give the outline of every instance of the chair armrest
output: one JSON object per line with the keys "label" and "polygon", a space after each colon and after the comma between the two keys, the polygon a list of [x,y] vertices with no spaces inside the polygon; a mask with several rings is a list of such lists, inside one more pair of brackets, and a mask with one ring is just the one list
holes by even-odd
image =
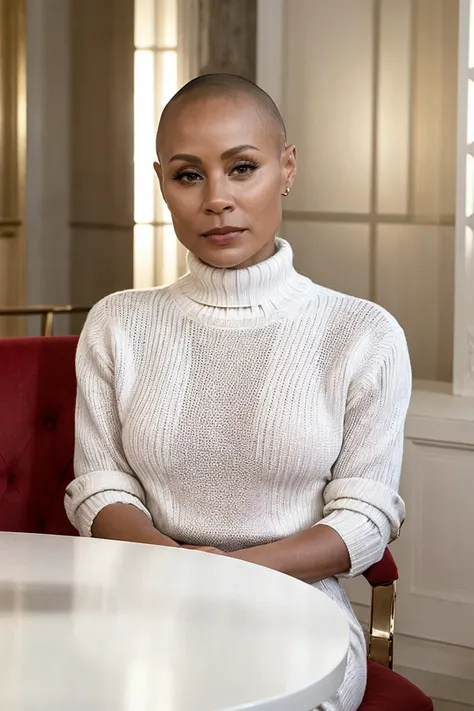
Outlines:
{"label": "chair armrest", "polygon": [[369,646],[368,653],[369,659],[391,669],[393,668],[393,650],[396,596],[396,582],[399,576],[396,564],[390,552],[386,549],[383,558],[365,572],[364,576],[372,587],[372,593],[371,616],[369,626]]}
{"label": "chair armrest", "polygon": [[386,549],[382,558],[379,562],[370,567],[363,575],[372,587],[385,585],[389,585],[398,580],[399,575],[396,564],[389,550]]}

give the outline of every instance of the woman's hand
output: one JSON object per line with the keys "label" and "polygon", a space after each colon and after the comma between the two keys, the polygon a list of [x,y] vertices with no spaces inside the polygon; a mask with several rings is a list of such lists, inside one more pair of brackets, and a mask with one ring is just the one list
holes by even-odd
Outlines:
{"label": "woman's hand", "polygon": [[219,549],[214,547],[208,546],[199,546],[187,545],[183,545],[179,547],[192,550],[197,550],[214,554],[221,555],[225,555],[225,553]]}

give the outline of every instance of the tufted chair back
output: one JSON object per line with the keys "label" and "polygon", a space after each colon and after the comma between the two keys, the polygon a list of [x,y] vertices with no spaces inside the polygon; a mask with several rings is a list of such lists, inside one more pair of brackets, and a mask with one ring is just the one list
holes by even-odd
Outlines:
{"label": "tufted chair back", "polygon": [[63,502],[65,488],[73,476],[74,422],[76,384],[74,364],[78,337],[29,338],[0,338],[0,530],[8,531],[76,535],[75,531],[66,518]]}

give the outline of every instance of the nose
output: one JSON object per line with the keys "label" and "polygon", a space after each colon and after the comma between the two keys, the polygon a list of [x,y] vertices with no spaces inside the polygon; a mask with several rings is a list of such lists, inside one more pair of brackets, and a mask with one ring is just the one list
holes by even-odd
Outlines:
{"label": "nose", "polygon": [[206,188],[206,190],[203,207],[206,214],[221,214],[224,212],[232,212],[234,208],[234,201],[225,178],[208,178]]}

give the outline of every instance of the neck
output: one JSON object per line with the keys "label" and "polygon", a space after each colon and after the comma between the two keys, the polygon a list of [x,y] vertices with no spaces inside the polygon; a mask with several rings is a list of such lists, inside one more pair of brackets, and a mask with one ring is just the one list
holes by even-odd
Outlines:
{"label": "neck", "polygon": [[282,239],[276,239],[274,255],[256,264],[234,269],[218,269],[203,263],[192,254],[188,254],[188,263],[189,273],[175,284],[174,290],[182,307],[198,316],[201,320],[240,321],[249,319],[253,321],[273,317],[293,309],[306,295],[312,283],[297,273],[293,266],[293,255],[290,245]]}

